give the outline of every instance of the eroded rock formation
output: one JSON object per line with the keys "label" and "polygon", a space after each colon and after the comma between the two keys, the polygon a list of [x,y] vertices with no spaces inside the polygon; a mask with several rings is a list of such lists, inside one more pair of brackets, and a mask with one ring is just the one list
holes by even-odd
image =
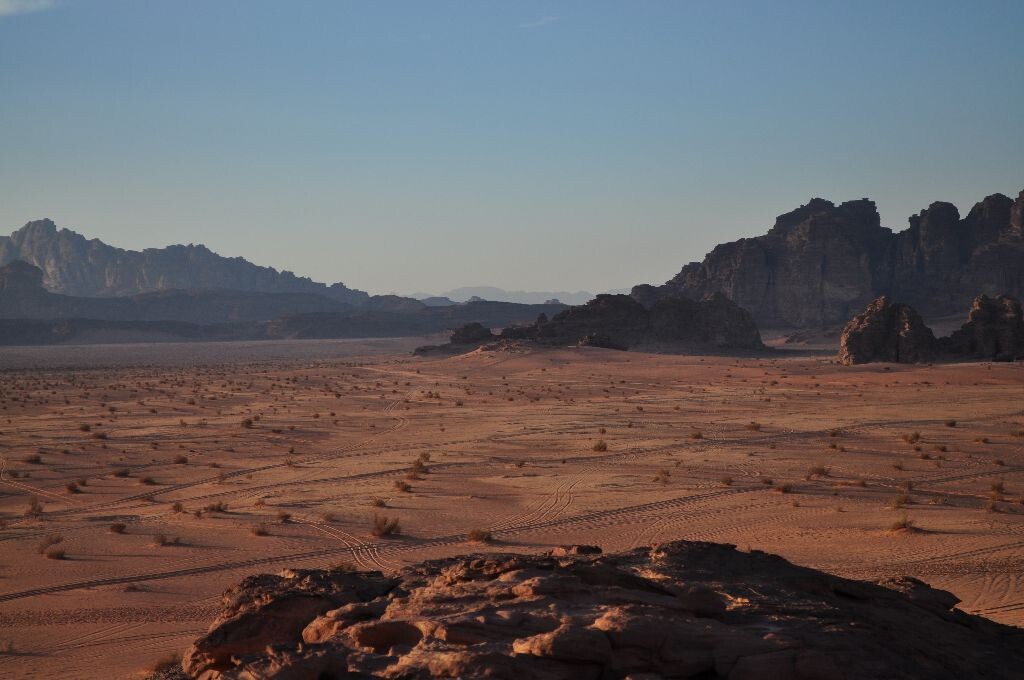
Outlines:
{"label": "eroded rock formation", "polygon": [[908,304],[892,303],[883,295],[869,304],[865,310],[851,319],[844,329],[840,341],[839,361],[846,365],[876,362],[915,363],[932,361],[935,357],[935,339],[931,329],[927,327],[919,314]]}
{"label": "eroded rock formation", "polygon": [[884,296],[877,299],[849,322],[842,333],[839,356],[840,362],[848,365],[875,362],[915,363],[931,361],[936,358],[949,360],[970,359],[1009,361],[1024,357],[1024,317],[1019,300],[1008,296],[989,297],[983,294],[973,300],[967,322],[950,336],[936,340],[917,312],[909,305],[889,302]]}
{"label": "eroded rock formation", "polygon": [[188,649],[182,666],[192,678],[323,678],[460,678],[537,679],[686,678],[744,680],[808,680],[1016,678],[1024,662],[1024,632],[955,610],[956,597],[908,577],[873,583],[849,580],[791,564],[780,557],[712,543],[678,542],[606,556],[591,550],[559,550],[545,556],[479,555],[423,563],[388,579],[381,574],[288,570],[277,576],[252,576],[224,594],[225,608],[209,630]]}
{"label": "eroded rock formation", "polygon": [[879,295],[903,301],[929,317],[955,313],[979,293],[1024,296],[1024,191],[1015,201],[999,193],[985,197],[963,219],[951,203],[937,202],[911,218],[909,228],[897,234],[882,226],[874,202],[864,199],[837,204],[818,198],[778,218],[767,234],[716,246],[701,262],[688,264],[658,291],[698,299],[712,292],[722,292],[751,313],[762,328],[817,328],[843,323]]}
{"label": "eroded rock formation", "polygon": [[939,347],[944,353],[974,358],[998,361],[1009,361],[1024,357],[1024,317],[1020,303],[1017,299],[1006,296],[990,297],[982,295],[974,299],[969,314],[968,321],[948,338],[944,338],[939,341]]}
{"label": "eroded rock formation", "polygon": [[732,350],[756,350],[764,348],[759,332],[749,313],[736,305],[724,295],[717,293],[696,301],[677,296],[663,296],[652,300],[649,308],[634,296],[606,294],[599,295],[585,305],[569,308],[549,319],[541,319],[531,326],[508,328],[501,333],[501,339],[526,340],[549,345],[584,345],[620,349],[680,351]]}

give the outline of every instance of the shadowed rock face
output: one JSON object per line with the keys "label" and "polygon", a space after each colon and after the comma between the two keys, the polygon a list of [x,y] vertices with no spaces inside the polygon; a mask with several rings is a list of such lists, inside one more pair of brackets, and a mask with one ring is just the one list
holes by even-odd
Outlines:
{"label": "shadowed rock face", "polygon": [[[549,319],[541,319],[531,326],[507,328],[501,334],[502,339],[527,340],[550,345],[586,345],[616,349],[687,350],[745,349],[754,350],[763,348],[760,335],[749,313],[736,305],[725,296],[717,292],[698,302],[678,296],[664,296],[657,298],[607,294],[599,295],[585,305],[570,308]],[[651,303],[650,309],[642,303],[641,299]]]}
{"label": "shadowed rock face", "polygon": [[930,317],[953,314],[978,293],[1024,295],[1024,237],[1022,233],[1024,191],[1015,201],[997,193],[977,203],[963,220],[954,205],[938,201],[910,219],[909,229],[897,234],[882,226],[874,203],[866,198],[837,205],[822,199],[812,199],[808,204],[779,217],[768,234],[716,246],[701,262],[688,264],[659,290],[696,299],[718,290],[752,313],[760,327],[820,327],[841,323],[881,295],[906,302]]}
{"label": "shadowed rock face", "polygon": [[839,361],[847,365],[874,362],[917,363],[941,359],[977,359],[999,361],[1011,361],[1024,357],[1024,317],[1019,300],[1006,296],[990,297],[983,295],[974,298],[967,322],[950,336],[936,339],[913,308],[905,304],[891,303],[883,296],[876,300],[848,323],[842,334]]}
{"label": "shadowed rock face", "polygon": [[361,304],[369,298],[368,294],[337,283],[329,286],[291,273],[253,264],[240,257],[229,258],[218,255],[202,245],[179,245],[135,251],[125,250],[110,246],[97,239],[90,240],[70,230],[60,229],[49,219],[30,222],[9,236],[0,238],[0,265],[19,259],[38,266],[43,272],[45,286],[49,291],[74,296],[124,296],[171,289],[230,289],[255,292],[319,294],[348,304]]}
{"label": "shadowed rock face", "polygon": [[662,678],[810,680],[1016,678],[1024,661],[1024,632],[952,609],[958,599],[909,577],[874,583],[849,580],[793,565],[779,557],[712,543],[677,542],[604,557],[591,550],[557,550],[547,556],[480,555],[429,562],[406,569],[391,580],[378,574],[295,571],[249,578],[224,594],[225,610],[185,654],[183,668],[192,678],[450,678],[549,679]]}
{"label": "shadowed rock face", "polygon": [[862,313],[855,316],[846,326],[841,336],[839,358],[840,362],[848,365],[874,362],[915,363],[932,361],[935,357],[935,339],[931,330],[926,326],[918,313],[908,305],[900,303],[892,303],[884,296],[872,302]]}
{"label": "shadowed rock face", "polygon": [[1006,296],[990,297],[982,295],[975,298],[969,313],[968,322],[950,336],[939,341],[942,352],[963,356],[1000,361],[1010,361],[1024,356],[1024,317],[1019,300]]}

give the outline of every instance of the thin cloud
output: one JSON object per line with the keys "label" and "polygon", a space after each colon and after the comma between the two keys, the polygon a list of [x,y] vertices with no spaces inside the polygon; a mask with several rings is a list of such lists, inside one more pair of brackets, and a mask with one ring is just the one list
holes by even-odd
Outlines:
{"label": "thin cloud", "polygon": [[38,12],[47,10],[53,7],[55,4],[54,0],[0,0],[0,18],[8,16]]}
{"label": "thin cloud", "polygon": [[560,20],[560,17],[556,16],[545,16],[533,21],[519,24],[519,27],[527,29],[544,27],[554,23]]}

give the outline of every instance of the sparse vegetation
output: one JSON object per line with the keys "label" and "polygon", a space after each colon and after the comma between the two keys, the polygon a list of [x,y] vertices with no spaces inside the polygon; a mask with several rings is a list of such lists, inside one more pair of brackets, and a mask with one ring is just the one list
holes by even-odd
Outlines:
{"label": "sparse vegetation", "polygon": [[397,517],[391,518],[381,515],[374,514],[372,521],[372,525],[371,532],[374,537],[385,537],[398,534],[400,533],[400,523]]}
{"label": "sparse vegetation", "polygon": [[493,537],[491,532],[483,529],[472,529],[467,536],[468,540],[472,542],[484,543],[488,543],[492,541]]}
{"label": "sparse vegetation", "polygon": [[592,450],[596,452],[604,452],[608,450],[608,444],[603,440],[599,440],[593,445]]}

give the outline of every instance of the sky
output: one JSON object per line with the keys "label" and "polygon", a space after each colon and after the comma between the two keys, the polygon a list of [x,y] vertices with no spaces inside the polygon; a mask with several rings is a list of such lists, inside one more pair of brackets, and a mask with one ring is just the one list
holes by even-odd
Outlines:
{"label": "sky", "polygon": [[869,197],[877,202],[885,225],[901,231],[909,216],[936,200],[950,200],[964,212],[986,195],[1024,190],[1024,2],[880,2],[492,1],[438,2],[259,0],[0,0],[0,234],[41,217],[116,246],[135,249],[194,242],[232,256],[377,293],[439,292],[459,286],[493,285],[511,289],[600,291],[667,279],[720,242],[762,233],[782,214],[817,196],[837,201]]}

